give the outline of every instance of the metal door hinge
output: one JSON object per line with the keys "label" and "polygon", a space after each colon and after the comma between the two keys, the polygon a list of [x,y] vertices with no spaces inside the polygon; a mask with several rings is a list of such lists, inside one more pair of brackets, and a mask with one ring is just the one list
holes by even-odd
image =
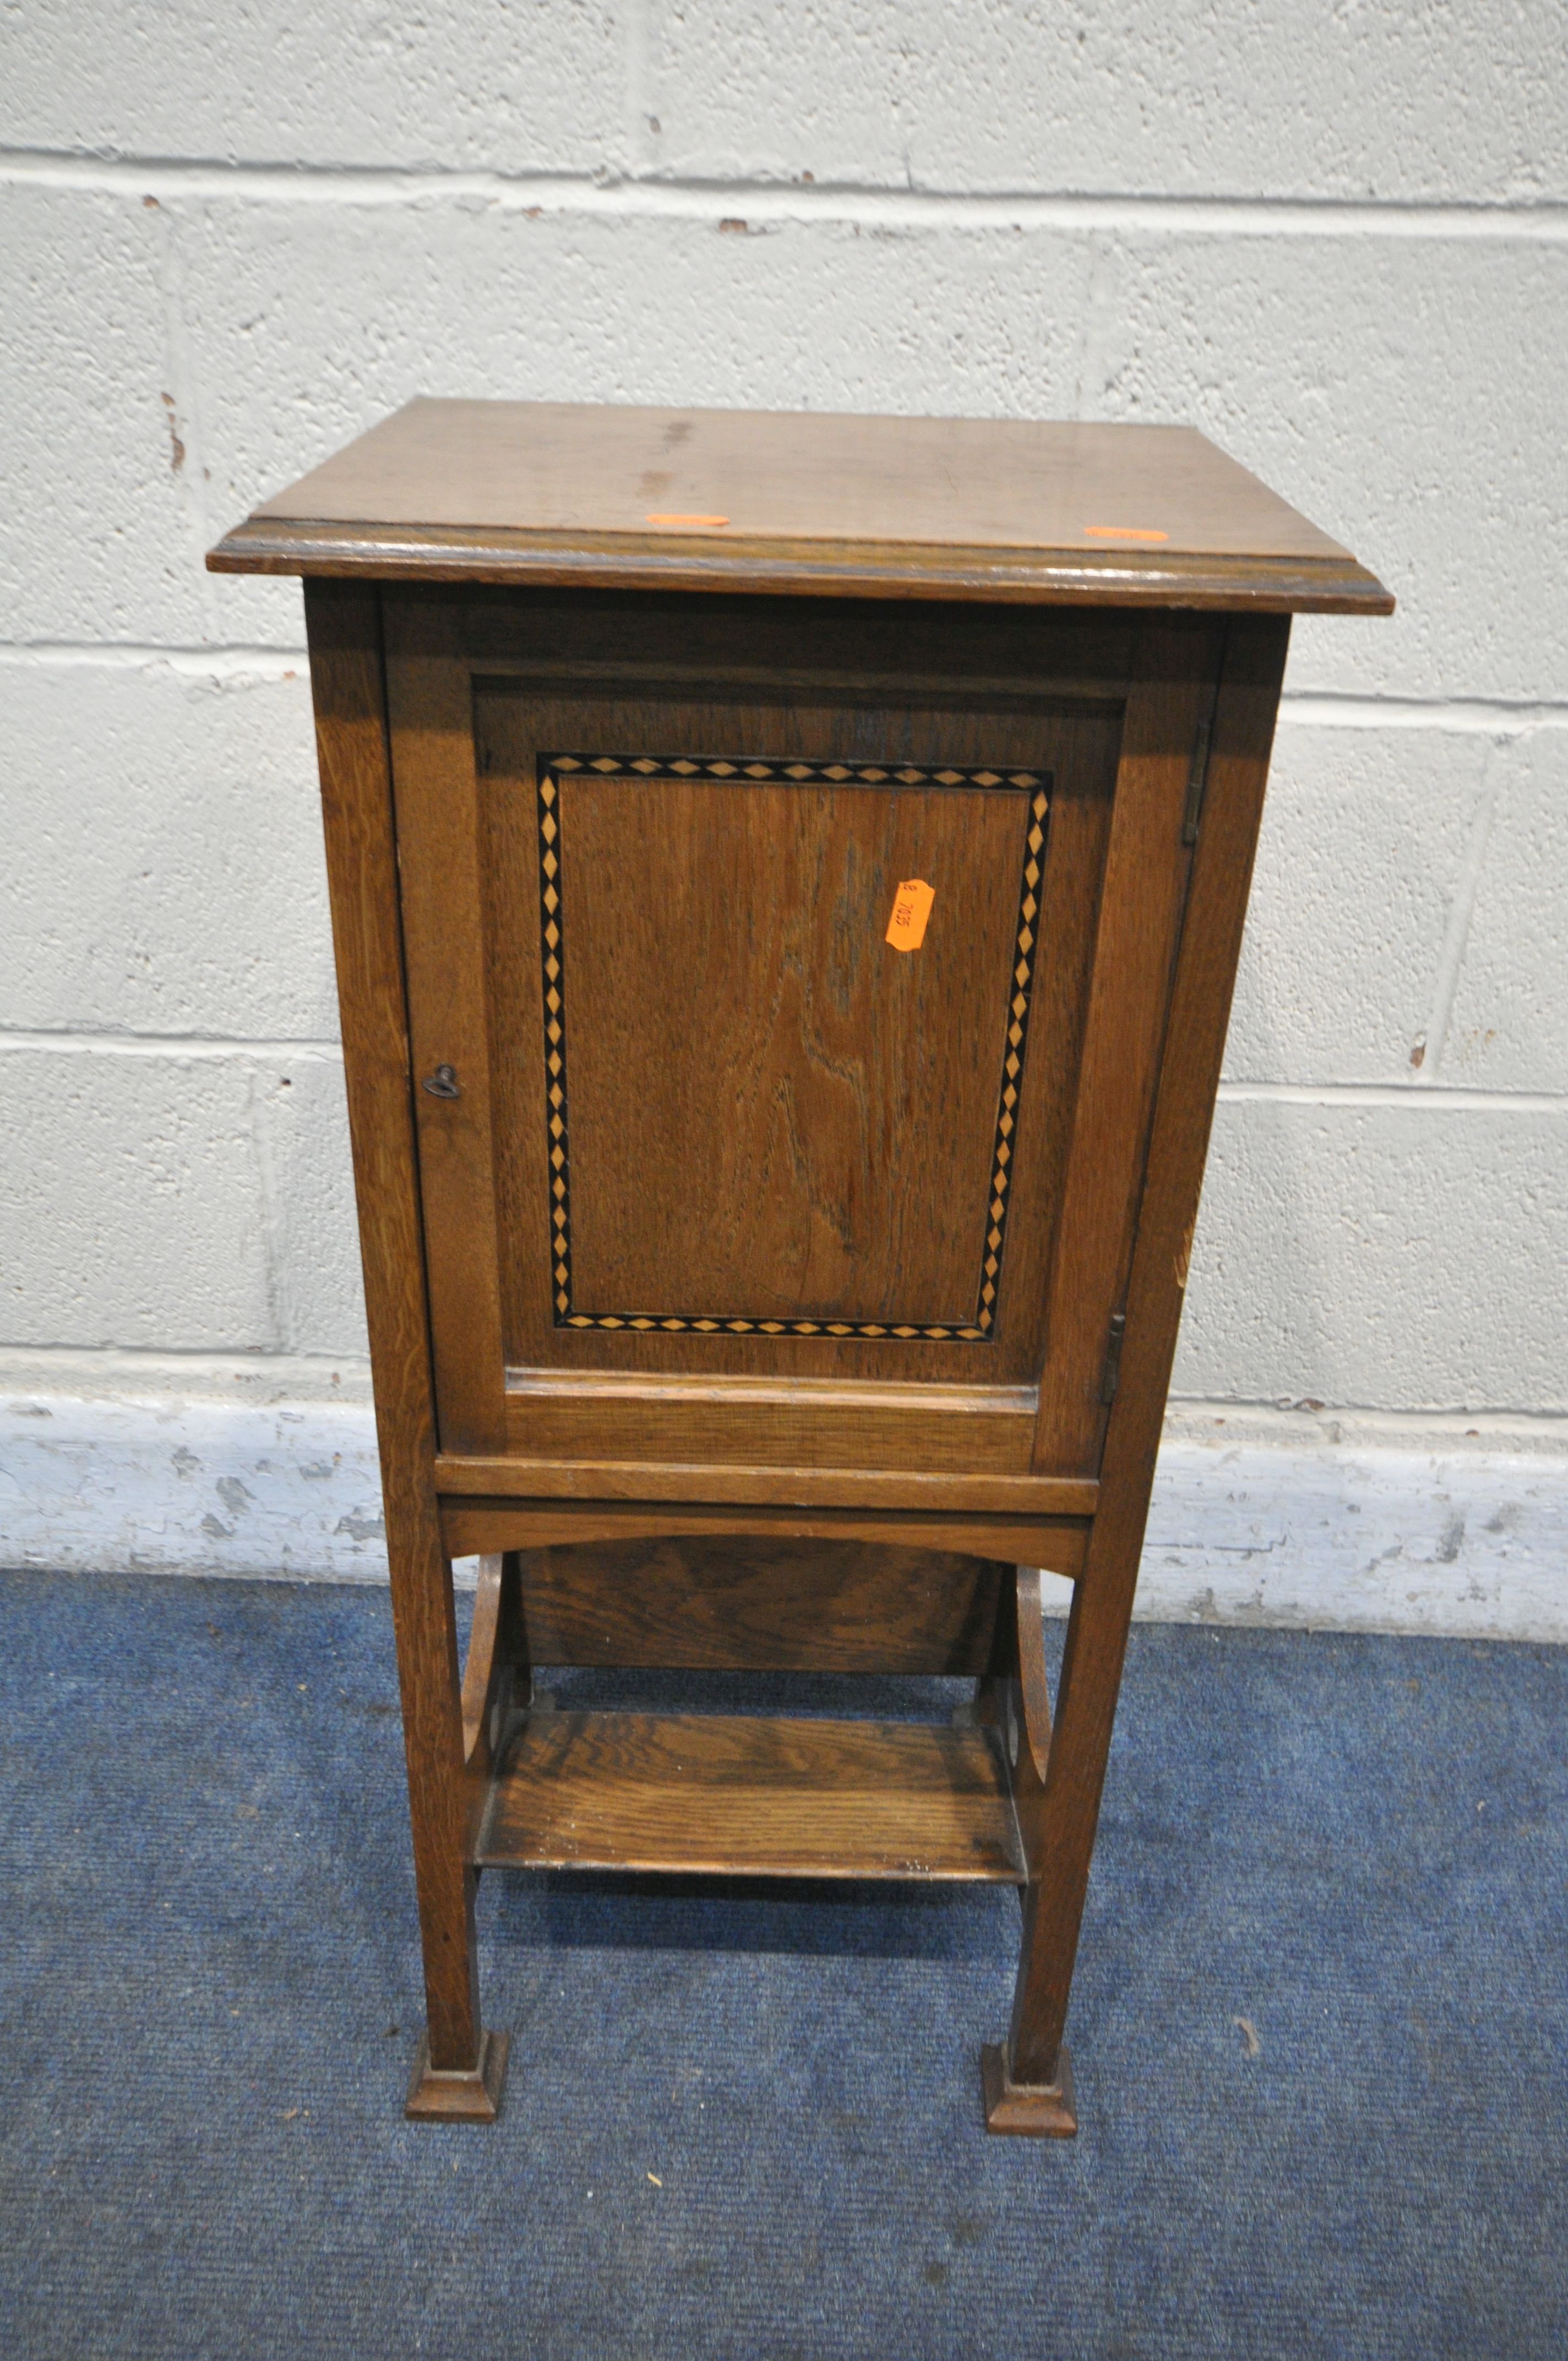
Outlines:
{"label": "metal door hinge", "polygon": [[1194,741],[1186,793],[1180,840],[1185,847],[1196,844],[1205,788],[1211,738],[1211,724],[1205,721],[1199,724]]}
{"label": "metal door hinge", "polygon": [[1112,1315],[1100,1389],[1100,1402],[1106,1407],[1113,1405],[1118,1387],[1120,1364],[1125,1327],[1125,1313],[1119,1312]]}

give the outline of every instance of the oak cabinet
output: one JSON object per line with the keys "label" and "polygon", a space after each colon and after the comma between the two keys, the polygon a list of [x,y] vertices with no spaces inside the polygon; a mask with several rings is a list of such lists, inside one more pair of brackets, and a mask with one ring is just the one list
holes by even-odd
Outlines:
{"label": "oak cabinet", "polygon": [[[424,1945],[429,2022],[409,2112],[488,2119],[499,2105],[506,2041],[481,2029],[474,1966],[474,1877],[484,1864],[1013,1881],[1025,1900],[1018,1993],[1009,2036],[984,2057],[992,2130],[1071,2131],[1064,2018],[1292,610],[1388,611],[1388,595],[1343,551],[1188,431],[415,402],[229,534],[211,565],[303,574]],[[554,1711],[531,1670],[550,1664],[970,1674],[975,1705],[948,1724]],[[1041,1569],[1074,1584],[1053,1727],[1041,1629]],[[451,1559],[483,1558],[467,1664],[457,1664]]]}

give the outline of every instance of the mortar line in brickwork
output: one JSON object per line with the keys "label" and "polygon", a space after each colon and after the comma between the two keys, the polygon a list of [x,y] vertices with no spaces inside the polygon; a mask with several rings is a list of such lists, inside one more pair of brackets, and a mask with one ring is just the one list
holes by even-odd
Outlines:
{"label": "mortar line in brickwork", "polygon": [[[103,1400],[115,1411],[177,1396],[208,1409],[250,1416],[280,1411],[287,1421],[334,1411],[369,1417],[369,1364],[364,1353],[258,1347],[225,1352],[210,1346],[0,1341],[0,1403],[28,1402],[47,1394],[57,1400]],[[1458,1450],[1472,1440],[1482,1447],[1464,1456],[1480,1460],[1489,1445],[1541,1455],[1561,1454],[1568,1440],[1568,1414],[1552,1407],[1536,1410],[1497,1405],[1389,1407],[1351,1400],[1171,1392],[1167,1411],[1167,1444],[1211,1443],[1216,1450],[1272,1448],[1312,1452],[1330,1446],[1351,1455],[1379,1447]],[[277,1390],[286,1378],[295,1381],[291,1393]],[[1217,1424],[1227,1432],[1210,1435],[1200,1431]]]}
{"label": "mortar line in brickwork", "polygon": [[[284,1364],[313,1377],[324,1373],[333,1390],[321,1396],[324,1402],[355,1404],[355,1387],[368,1387],[369,1365],[366,1354],[258,1345],[225,1352],[209,1347],[161,1344],[150,1345],[0,1340],[0,1395],[26,1393],[27,1366],[47,1361],[80,1363],[91,1374],[124,1364],[152,1375],[165,1363],[178,1367],[181,1376],[206,1374],[246,1386],[260,1372]],[[271,1404],[252,1402],[241,1406],[268,1408]]]}
{"label": "mortar line in brickwork", "polygon": [[903,189],[856,183],[534,173],[261,163],[228,164],[217,159],[149,157],[96,157],[56,151],[0,148],[0,181],[160,196],[226,197],[292,204],[427,205],[433,199],[520,212],[696,220],[720,226],[744,217],[747,225],[839,221],[885,226],[1126,227],[1231,236],[1368,235],[1407,238],[1496,238],[1559,242],[1568,237],[1568,203],[1288,196],[1283,197]]}
{"label": "mortar line in brickwork", "polygon": [[284,681],[309,676],[306,651],[243,645],[162,646],[148,644],[35,642],[0,644],[0,668],[71,671],[92,669],[135,672],[167,671],[183,678],[222,681]]}
{"label": "mortar line in brickwork", "polygon": [[[1568,700],[1466,697],[1425,699],[1372,692],[1353,696],[1334,692],[1307,690],[1287,694],[1280,702],[1280,719],[1298,726],[1350,729],[1435,729],[1504,738],[1533,730],[1568,727]],[[0,642],[0,668],[150,672],[164,670],[192,680],[279,682],[309,677],[306,651],[244,644],[167,645],[107,642]]]}
{"label": "mortar line in brickwork", "polygon": [[1559,1115],[1568,1112],[1568,1093],[1515,1092],[1422,1083],[1413,1080],[1409,1082],[1343,1082],[1297,1083],[1260,1081],[1222,1081],[1218,1098],[1224,1104],[1272,1104],[1327,1108],[1366,1108],[1409,1107],[1438,1113],[1480,1112],[1516,1115]]}
{"label": "mortar line in brickwork", "polygon": [[1344,696],[1332,692],[1305,691],[1283,696],[1279,708],[1279,720],[1298,726],[1352,729],[1439,729],[1451,732],[1498,738],[1518,735],[1531,730],[1568,727],[1568,701],[1466,697],[1420,699],[1382,695]]}
{"label": "mortar line in brickwork", "polygon": [[342,1044],[326,1039],[165,1035],[60,1028],[22,1029],[0,1027],[0,1056],[33,1051],[73,1055],[166,1059],[238,1060],[255,1062],[342,1064]]}
{"label": "mortar line in brickwork", "polygon": [[[137,1034],[44,1028],[28,1030],[0,1027],[0,1056],[33,1052],[71,1055],[262,1062],[341,1064],[341,1045],[328,1040]],[[1222,1082],[1220,1100],[1232,1104],[1269,1103],[1332,1107],[1411,1105],[1435,1111],[1480,1111],[1516,1114],[1558,1114],[1568,1110],[1568,1093],[1493,1091],[1411,1082],[1351,1082],[1299,1083],[1256,1080]]]}
{"label": "mortar line in brickwork", "polygon": [[1524,1440],[1530,1437],[1561,1449],[1568,1440],[1568,1413],[1553,1406],[1537,1410],[1504,1407],[1407,1406],[1401,1409],[1349,1400],[1321,1401],[1314,1398],[1185,1395],[1173,1390],[1168,1398],[1167,1428],[1181,1428],[1181,1440],[1198,1439],[1191,1432],[1208,1419],[1251,1428],[1242,1447],[1258,1443],[1259,1430],[1273,1425],[1288,1448],[1333,1441],[1322,1430],[1345,1419],[1360,1432],[1345,1443],[1346,1449],[1367,1448],[1381,1429],[1397,1437],[1415,1433],[1442,1438],[1451,1444],[1469,1439],[1486,1441],[1486,1428]]}

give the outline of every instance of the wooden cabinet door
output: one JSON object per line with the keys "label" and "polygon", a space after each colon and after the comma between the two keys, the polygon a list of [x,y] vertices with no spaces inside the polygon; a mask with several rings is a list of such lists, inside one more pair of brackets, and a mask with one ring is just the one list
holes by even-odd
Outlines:
{"label": "wooden cabinet door", "polygon": [[[1157,664],[1127,622],[779,602],[444,596],[426,590],[386,598],[389,691],[426,1247],[443,1447],[584,1460],[1085,1473],[1096,1458],[1107,1325],[1126,1254],[1185,866],[1179,829],[1184,756],[1213,670],[1213,632],[1198,627]],[[1153,792],[1137,769],[1139,738],[1154,744]],[[1124,909],[1101,923],[1112,868]]]}

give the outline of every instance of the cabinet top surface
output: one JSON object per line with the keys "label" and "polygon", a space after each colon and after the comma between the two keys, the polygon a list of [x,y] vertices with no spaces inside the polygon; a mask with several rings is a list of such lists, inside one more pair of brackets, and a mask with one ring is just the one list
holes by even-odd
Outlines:
{"label": "cabinet top surface", "polygon": [[1392,609],[1390,594],[1351,555],[1192,428],[692,410],[420,399],[398,412],[257,511],[208,556],[213,569],[635,588],[749,590],[1376,613]]}

